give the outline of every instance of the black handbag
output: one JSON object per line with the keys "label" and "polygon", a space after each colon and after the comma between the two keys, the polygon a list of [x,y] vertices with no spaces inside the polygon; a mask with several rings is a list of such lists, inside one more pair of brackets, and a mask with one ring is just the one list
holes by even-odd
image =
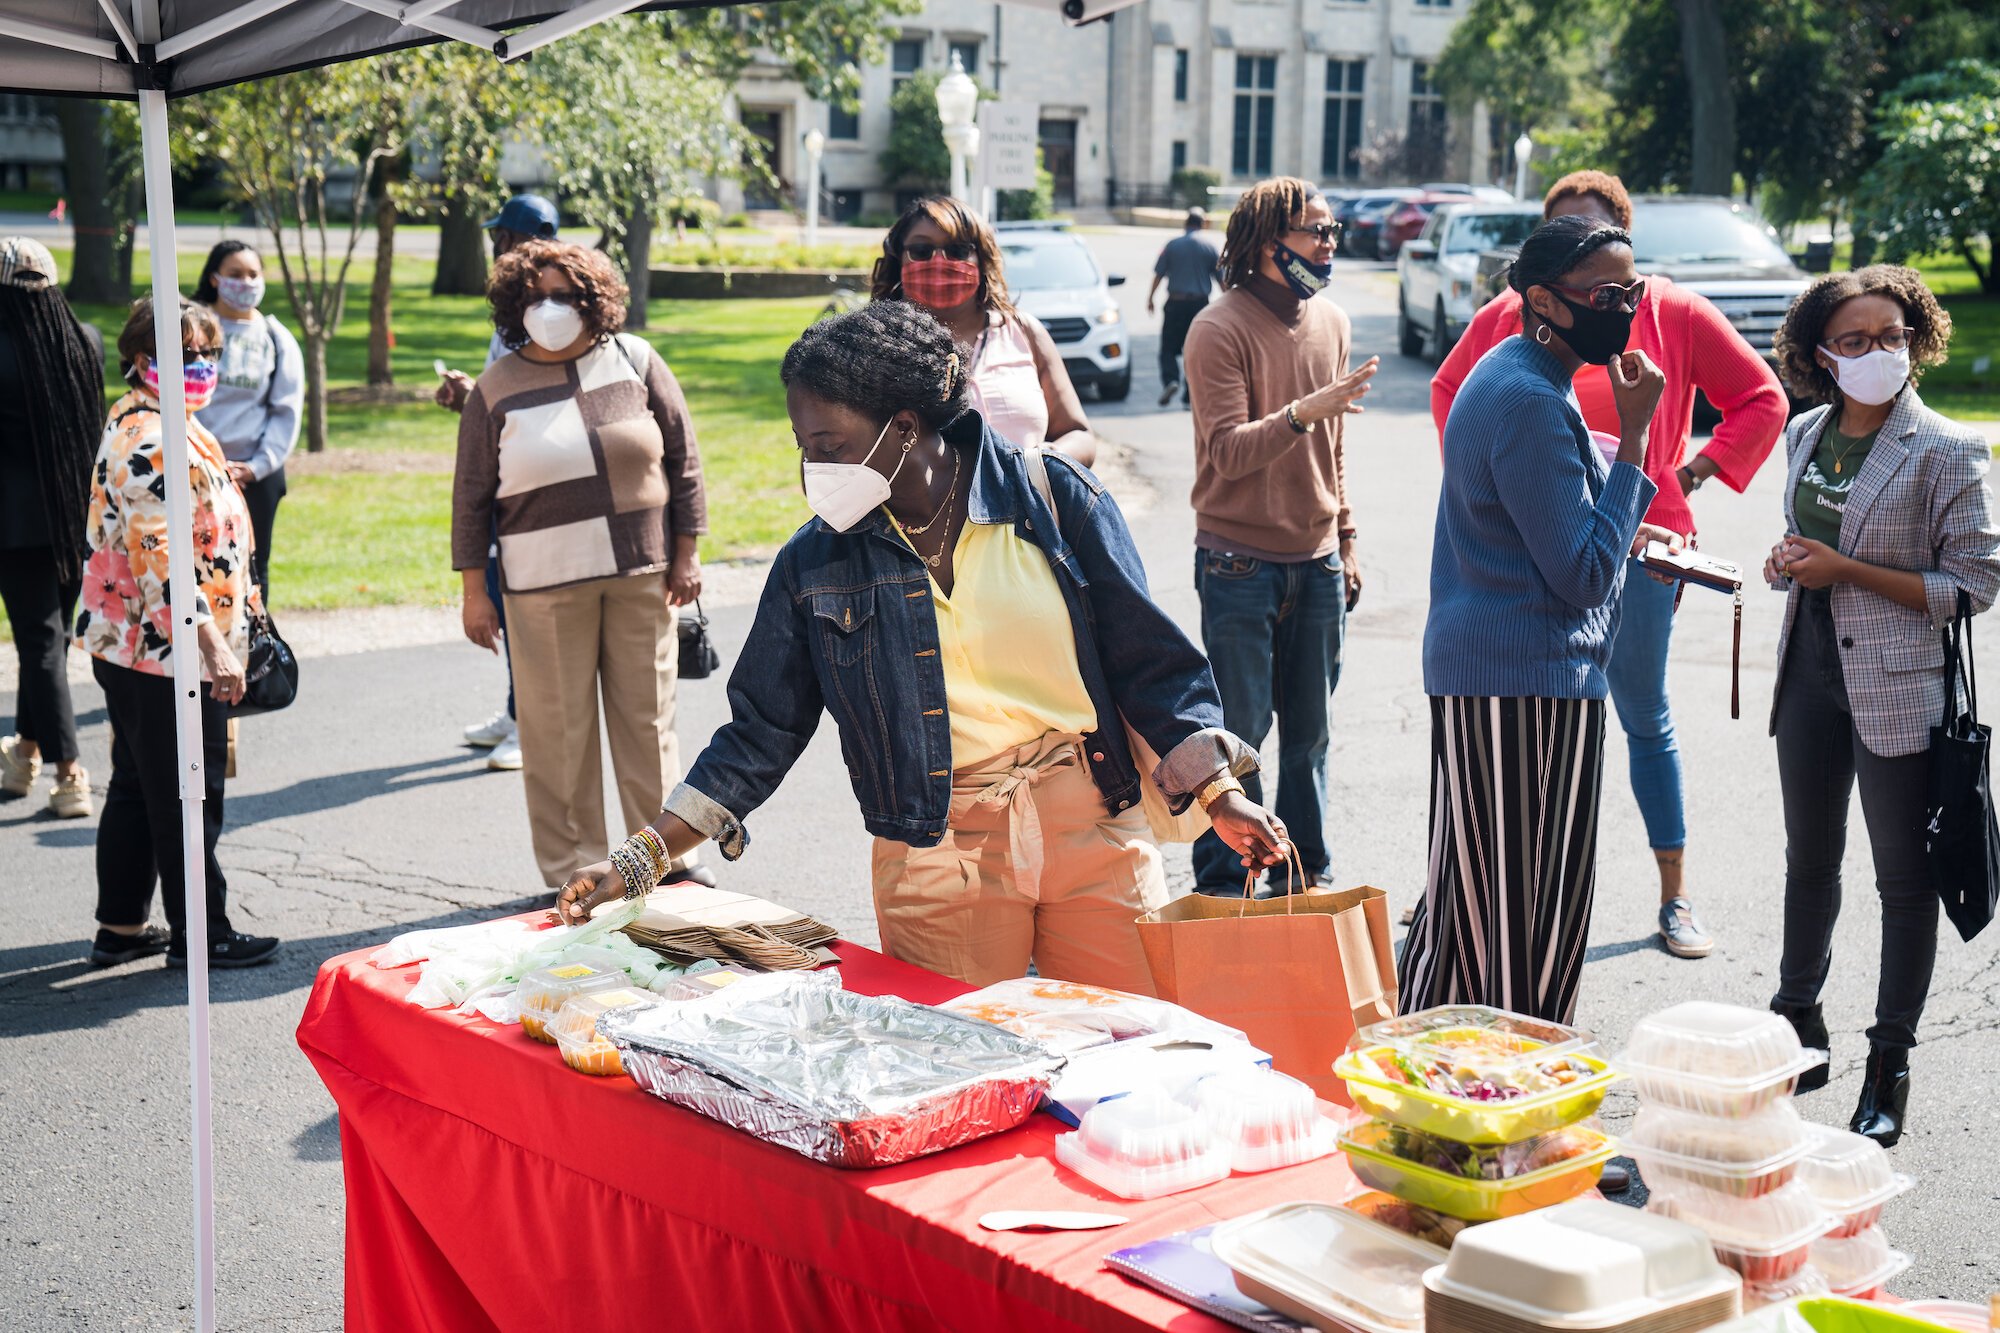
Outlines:
{"label": "black handbag", "polygon": [[243,699],[229,708],[230,717],[243,717],[278,711],[291,705],[297,697],[299,668],[295,655],[279,634],[268,612],[259,607],[250,612],[246,670],[246,688]]}
{"label": "black handbag", "polygon": [[681,679],[695,680],[708,678],[721,666],[721,659],[709,636],[708,629],[709,622],[696,599],[691,613],[684,609],[678,619],[678,674]]}
{"label": "black handbag", "polygon": [[[1925,816],[1926,854],[1933,886],[1940,898],[1945,913],[1964,940],[1970,941],[1992,921],[2000,895],[2000,824],[1996,824],[1991,791],[1989,759],[1991,728],[1977,722],[1976,677],[1969,634],[1972,611],[1968,594],[1960,590],[1954,622],[1943,635],[1946,657],[1946,697],[1940,726],[1932,728]],[[1965,710],[1959,711],[1959,683],[1965,686]]]}

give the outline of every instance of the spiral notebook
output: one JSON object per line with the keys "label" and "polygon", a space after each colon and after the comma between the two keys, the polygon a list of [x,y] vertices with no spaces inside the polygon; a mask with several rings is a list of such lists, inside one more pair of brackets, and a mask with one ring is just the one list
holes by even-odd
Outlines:
{"label": "spiral notebook", "polygon": [[1232,1271],[1213,1254],[1208,1243],[1213,1226],[1172,1235],[1152,1242],[1114,1252],[1106,1258],[1106,1265],[1119,1273],[1202,1312],[1253,1333],[1310,1333],[1309,1328],[1239,1293]]}

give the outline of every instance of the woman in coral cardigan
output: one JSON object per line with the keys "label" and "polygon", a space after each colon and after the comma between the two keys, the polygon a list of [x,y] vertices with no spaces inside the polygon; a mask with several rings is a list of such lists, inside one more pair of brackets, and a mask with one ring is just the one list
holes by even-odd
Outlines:
{"label": "woman in coral cardigan", "polygon": [[[1659,277],[1649,276],[1628,348],[1645,352],[1665,373],[1667,385],[1651,424],[1645,471],[1658,489],[1645,522],[1692,536],[1695,526],[1688,498],[1713,476],[1741,493],[1772,451],[1787,418],[1787,400],[1774,373],[1710,302]],[[1686,839],[1681,768],[1665,680],[1676,589],[1647,580],[1629,580],[1608,673],[1611,697],[1628,740],[1631,782],[1660,872],[1659,932],[1668,951],[1680,957],[1705,957],[1713,947],[1684,889],[1683,858]],[[1458,389],[1479,359],[1521,328],[1521,297],[1510,289],[1480,310],[1432,382],[1432,412],[1441,436]],[[1572,213],[1631,229],[1632,205],[1620,180],[1602,172],[1577,172],[1558,180],[1545,198],[1544,219]],[[1602,367],[1585,365],[1572,382],[1583,418],[1591,429],[1615,438],[1620,430],[1608,375]],[[1691,455],[1688,449],[1695,390],[1699,389],[1723,415],[1706,447]]]}

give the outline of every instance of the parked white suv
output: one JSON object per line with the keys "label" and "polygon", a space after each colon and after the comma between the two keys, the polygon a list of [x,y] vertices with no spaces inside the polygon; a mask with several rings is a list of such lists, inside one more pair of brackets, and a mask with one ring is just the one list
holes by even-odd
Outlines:
{"label": "parked white suv", "polygon": [[1101,400],[1125,400],[1132,384],[1131,345],[1120,308],[1108,289],[1126,282],[1124,275],[1104,275],[1083,241],[1060,225],[1000,223],[996,229],[1008,293],[1019,310],[1034,316],[1048,329],[1072,382],[1081,390],[1094,385]]}
{"label": "parked white suv", "polygon": [[1484,301],[1477,274],[1481,252],[1519,245],[1543,220],[1540,206],[1447,205],[1435,211],[1416,240],[1404,244],[1398,257],[1399,295],[1398,341],[1401,354],[1414,358],[1428,351],[1433,360],[1442,362]]}

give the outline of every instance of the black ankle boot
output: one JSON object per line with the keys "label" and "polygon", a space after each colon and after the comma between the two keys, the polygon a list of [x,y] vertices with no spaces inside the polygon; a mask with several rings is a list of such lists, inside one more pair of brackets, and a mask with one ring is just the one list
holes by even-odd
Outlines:
{"label": "black ankle boot", "polygon": [[1895,1145],[1902,1136],[1909,1092],[1908,1050],[1871,1045],[1860,1099],[1849,1128],[1873,1140],[1885,1148]]}
{"label": "black ankle boot", "polygon": [[[1822,1006],[1818,1004],[1806,1006],[1787,1005],[1774,1000],[1771,1004],[1771,1010],[1787,1019],[1797,1034],[1802,1046],[1830,1057],[1830,1037],[1823,1018]],[[1824,1059],[1801,1074],[1795,1091],[1802,1093],[1818,1090],[1826,1086],[1831,1075],[1828,1059]]]}

